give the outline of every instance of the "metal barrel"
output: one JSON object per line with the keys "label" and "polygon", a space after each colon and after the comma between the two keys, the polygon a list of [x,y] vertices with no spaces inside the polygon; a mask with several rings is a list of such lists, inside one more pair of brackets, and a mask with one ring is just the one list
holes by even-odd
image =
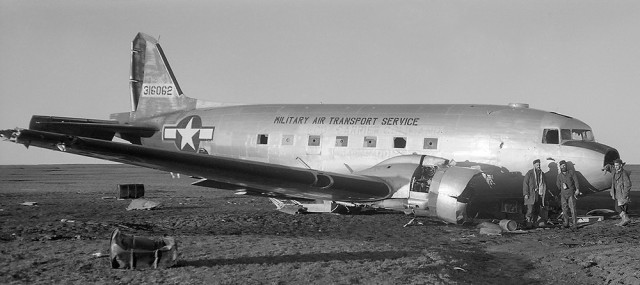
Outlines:
{"label": "metal barrel", "polygon": [[517,224],[515,221],[506,219],[504,219],[500,221],[499,224],[502,229],[507,232],[515,231],[517,228]]}

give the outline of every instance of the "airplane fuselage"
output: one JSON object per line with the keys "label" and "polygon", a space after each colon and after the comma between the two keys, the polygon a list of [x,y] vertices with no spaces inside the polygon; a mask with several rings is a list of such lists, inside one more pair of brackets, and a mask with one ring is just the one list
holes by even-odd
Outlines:
{"label": "airplane fuselage", "polygon": [[362,170],[389,158],[401,155],[416,154],[442,158],[463,166],[478,167],[484,172],[491,175],[503,195],[517,196],[522,176],[531,168],[533,159],[542,159],[542,170],[551,175],[554,183],[559,160],[566,160],[585,177],[585,193],[608,189],[610,181],[601,170],[606,161],[617,155],[616,150],[595,142],[589,126],[574,118],[546,111],[531,109],[522,104],[498,105],[322,105],[243,105],[198,109],[167,114],[135,123],[154,126],[162,130],[152,137],[142,140],[143,145],[179,151],[190,151],[296,167],[307,167],[318,170],[345,173]]}

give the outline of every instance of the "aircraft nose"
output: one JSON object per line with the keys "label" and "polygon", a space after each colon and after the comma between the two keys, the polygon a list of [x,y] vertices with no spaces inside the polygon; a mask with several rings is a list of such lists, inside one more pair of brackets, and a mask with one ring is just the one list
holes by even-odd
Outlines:
{"label": "aircraft nose", "polygon": [[576,147],[580,148],[598,153],[601,155],[604,155],[604,159],[603,166],[609,164],[613,164],[613,160],[620,158],[618,151],[614,148],[600,143],[595,142],[579,141],[567,141],[561,144],[564,146]]}
{"label": "aircraft nose", "polygon": [[575,147],[573,151],[569,151],[571,157],[570,161],[574,161],[577,173],[579,173],[580,187],[581,192],[586,193],[592,193],[602,191],[611,187],[611,172],[606,170],[612,165],[614,160],[620,158],[619,152],[615,148],[602,144],[594,142],[576,141],[566,141],[562,146]]}

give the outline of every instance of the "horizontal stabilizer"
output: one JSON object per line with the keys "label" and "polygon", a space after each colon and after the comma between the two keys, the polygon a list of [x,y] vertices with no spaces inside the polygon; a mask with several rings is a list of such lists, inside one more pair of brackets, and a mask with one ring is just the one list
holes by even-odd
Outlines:
{"label": "horizontal stabilizer", "polygon": [[48,116],[33,116],[30,123],[30,129],[35,130],[68,135],[73,135],[98,139],[105,140],[112,140],[116,132],[120,133],[123,138],[132,137],[140,138],[141,137],[150,137],[159,130],[153,127],[137,126],[120,124],[116,121],[79,118],[60,117]]}

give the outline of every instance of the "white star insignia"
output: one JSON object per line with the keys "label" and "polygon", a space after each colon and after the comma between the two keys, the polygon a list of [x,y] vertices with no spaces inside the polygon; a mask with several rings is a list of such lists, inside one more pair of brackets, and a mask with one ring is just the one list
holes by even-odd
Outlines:
{"label": "white star insignia", "polygon": [[[175,145],[181,150],[187,150],[198,151],[198,148],[201,141],[210,141],[213,139],[214,127],[207,127],[201,126],[201,119],[197,116],[193,116],[182,119],[179,124],[164,127],[162,139],[175,141]],[[187,119],[190,121],[185,125],[184,123]],[[187,145],[191,148],[184,149]],[[179,126],[185,126],[183,127],[177,127]]]}
{"label": "white star insignia", "polygon": [[180,149],[184,149],[185,145],[189,145],[195,150],[196,148],[193,141],[194,137],[200,130],[201,129],[194,129],[192,128],[193,118],[191,118],[191,119],[187,125],[184,129],[177,129],[178,133],[182,136]]}

